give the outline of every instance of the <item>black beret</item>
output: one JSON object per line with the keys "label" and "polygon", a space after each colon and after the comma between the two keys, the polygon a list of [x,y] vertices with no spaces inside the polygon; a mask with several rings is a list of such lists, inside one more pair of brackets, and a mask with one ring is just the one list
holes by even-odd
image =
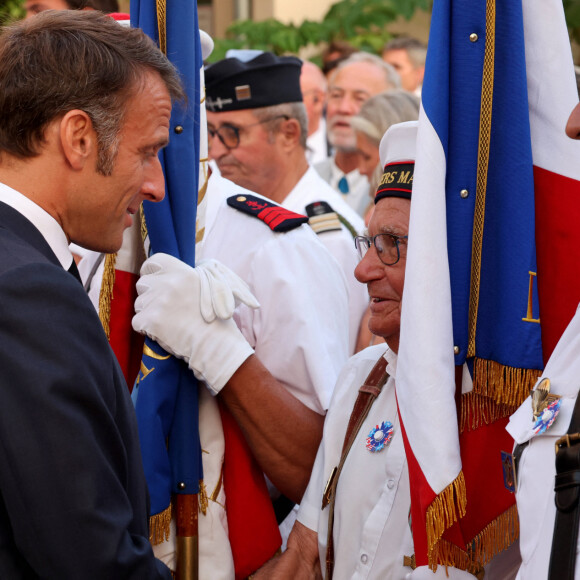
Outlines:
{"label": "black beret", "polygon": [[210,65],[205,70],[206,109],[213,112],[220,112],[256,108],[291,102],[303,102],[300,86],[300,77],[302,61],[296,57],[290,56],[279,57],[271,53],[264,52],[246,63],[236,58],[227,58]]}

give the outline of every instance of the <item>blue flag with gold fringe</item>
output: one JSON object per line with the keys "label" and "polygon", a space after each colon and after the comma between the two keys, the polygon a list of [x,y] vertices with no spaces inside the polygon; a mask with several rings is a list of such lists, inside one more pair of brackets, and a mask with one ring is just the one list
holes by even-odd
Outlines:
{"label": "blue flag with gold fringe", "polygon": [[[170,143],[160,154],[166,185],[166,197],[160,204],[144,202],[143,206],[151,253],[163,252],[174,256],[191,266],[195,265],[196,219],[200,153],[200,72],[202,61],[196,1],[173,3],[162,0],[131,0],[130,11],[132,26],[140,28],[154,40],[178,70],[187,94],[187,103],[174,105],[170,127]],[[197,517],[197,495],[202,477],[201,449],[199,440],[197,382],[186,363],[169,355],[155,343],[147,338],[137,384],[136,410],[145,472],[150,492],[152,524],[151,534],[153,543],[159,543],[168,537],[173,493],[194,498],[191,504]]]}

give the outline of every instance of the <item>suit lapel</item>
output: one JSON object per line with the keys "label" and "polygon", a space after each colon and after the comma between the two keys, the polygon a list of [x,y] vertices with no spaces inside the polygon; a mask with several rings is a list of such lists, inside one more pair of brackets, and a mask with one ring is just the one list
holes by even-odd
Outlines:
{"label": "suit lapel", "polygon": [[60,262],[39,230],[26,218],[16,210],[10,206],[0,201],[0,228],[4,228],[10,231],[24,242],[32,246],[48,259],[52,263],[56,265],[61,266]]}

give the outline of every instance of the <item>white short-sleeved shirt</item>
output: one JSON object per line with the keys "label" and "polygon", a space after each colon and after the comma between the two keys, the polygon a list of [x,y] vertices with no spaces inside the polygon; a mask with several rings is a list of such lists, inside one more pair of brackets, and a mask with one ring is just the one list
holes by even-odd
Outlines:
{"label": "white short-sleeved shirt", "polygon": [[[376,345],[368,348],[351,358],[341,371],[325,422],[323,439],[317,455],[310,482],[301,504],[297,520],[318,533],[320,562],[325,565],[329,507],[321,509],[323,491],[331,471],[339,462],[347,425],[360,387],[379,358],[384,355],[388,363],[387,372],[391,376],[376,400],[356,437],[342,470],[336,492],[334,531],[334,580],[359,579],[403,579],[412,569],[403,565],[403,557],[413,555],[413,542],[408,520],[410,507],[409,479],[395,397],[396,355],[384,345]],[[388,446],[379,452],[370,452],[366,446],[366,440],[372,429],[384,421],[393,424],[393,436]]]}
{"label": "white short-sleeved shirt", "polygon": [[[473,576],[461,570],[439,566],[436,575],[425,566],[414,571],[403,565],[404,556],[410,556],[415,552],[409,523],[410,495],[408,471],[395,399],[396,355],[384,345],[376,345],[368,348],[352,357],[341,371],[326,418],[323,438],[317,456],[310,481],[299,510],[298,521],[318,533],[320,565],[325,566],[328,525],[328,507],[321,509],[323,491],[332,469],[339,463],[347,425],[360,387],[381,355],[385,357],[390,378],[372,407],[357,436],[345,463],[338,483],[335,508],[334,541],[335,564],[333,577],[337,580],[355,579],[384,580],[444,578],[454,580],[464,580]],[[517,543],[497,556],[485,567],[486,578],[508,580],[514,579],[520,561]],[[385,420],[393,424],[393,438],[384,450],[373,453],[366,449],[366,440],[372,429]],[[536,576],[523,576],[525,580]]]}
{"label": "white short-sleeved shirt", "polygon": [[[329,231],[318,234],[319,239],[338,262],[345,276],[348,286],[350,339],[349,344],[349,354],[353,354],[362,317],[368,305],[368,295],[366,286],[358,282],[354,276],[354,271],[359,261],[352,234],[343,225],[341,230]],[[313,168],[309,167],[307,171],[281,204],[292,211],[306,215],[306,206],[317,201],[326,201],[332,209],[346,219],[358,233],[362,233],[364,229],[364,221],[317,173]]]}
{"label": "white short-sleeved shirt", "polygon": [[213,258],[219,260],[239,275],[248,285],[260,303],[260,308],[256,310],[240,305],[235,314],[236,323],[266,368],[295,396],[308,407],[321,414],[325,413],[339,372],[348,357],[348,317],[347,288],[343,274],[309,226],[304,225],[285,233],[275,233],[261,220],[228,206],[226,201],[229,196],[240,194],[258,195],[248,191],[219,176],[212,176],[209,183],[204,240],[197,247],[196,259]]}

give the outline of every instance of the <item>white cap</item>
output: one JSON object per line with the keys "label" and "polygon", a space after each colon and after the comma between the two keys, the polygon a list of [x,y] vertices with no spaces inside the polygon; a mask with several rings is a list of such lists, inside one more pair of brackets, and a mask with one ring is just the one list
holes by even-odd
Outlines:
{"label": "white cap", "polygon": [[202,58],[205,61],[211,54],[213,50],[214,46],[214,42],[210,35],[204,31],[200,29],[199,31],[201,44]]}
{"label": "white cap", "polygon": [[392,125],[385,133],[381,140],[379,147],[379,152],[382,168],[389,163],[401,161],[415,161],[416,155],[416,142],[418,125],[418,121],[408,121]]}

